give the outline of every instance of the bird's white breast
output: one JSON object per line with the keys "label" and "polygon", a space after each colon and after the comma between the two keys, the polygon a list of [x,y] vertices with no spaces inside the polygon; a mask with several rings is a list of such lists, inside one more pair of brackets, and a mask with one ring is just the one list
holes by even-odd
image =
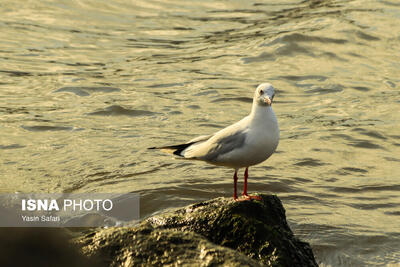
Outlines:
{"label": "bird's white breast", "polygon": [[247,167],[261,163],[270,157],[275,151],[279,142],[279,126],[274,112],[271,107],[266,107],[256,113],[257,114],[252,114],[249,121],[245,143],[242,147],[236,149],[229,153],[223,155],[218,159],[221,165],[237,168]]}
{"label": "bird's white breast", "polygon": [[275,115],[272,109],[271,109],[263,115],[265,116],[260,116],[254,119],[252,124],[250,126],[250,130],[247,138],[246,139],[247,146],[249,151],[248,152],[249,156],[251,154],[250,158],[252,159],[251,165],[254,165],[260,163],[270,157],[275,151],[278,145],[279,141],[279,128],[277,120]]}

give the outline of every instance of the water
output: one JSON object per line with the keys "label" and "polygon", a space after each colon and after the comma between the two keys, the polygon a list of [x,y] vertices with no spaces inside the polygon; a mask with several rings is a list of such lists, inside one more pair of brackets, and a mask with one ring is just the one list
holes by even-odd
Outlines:
{"label": "water", "polygon": [[292,228],[299,237],[311,243],[318,262],[324,266],[392,266],[400,263],[400,134],[399,129],[400,85],[400,3],[394,0],[308,1],[280,0],[273,3],[257,1],[130,1],[69,0],[64,1],[3,1],[0,5],[0,132],[1,192],[140,192],[142,217],[168,209],[219,196],[232,196],[233,187],[232,170],[196,162],[177,160],[168,155],[145,149],[150,146],[183,142],[198,135],[209,134],[240,119],[250,111],[252,94],[257,83],[269,81],[277,88],[274,107],[281,129],[281,140],[277,153],[266,162],[250,169],[249,190],[276,194],[282,199]]}

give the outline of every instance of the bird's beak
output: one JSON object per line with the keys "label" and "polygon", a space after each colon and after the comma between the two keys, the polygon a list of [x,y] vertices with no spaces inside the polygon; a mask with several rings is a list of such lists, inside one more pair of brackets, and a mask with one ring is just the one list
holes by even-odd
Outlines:
{"label": "bird's beak", "polygon": [[272,102],[271,103],[271,99],[267,96],[264,98],[264,102],[269,106],[270,106]]}

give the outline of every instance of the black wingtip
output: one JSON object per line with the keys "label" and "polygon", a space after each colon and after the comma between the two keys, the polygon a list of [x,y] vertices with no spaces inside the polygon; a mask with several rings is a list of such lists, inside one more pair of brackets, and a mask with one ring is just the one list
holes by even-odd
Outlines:
{"label": "black wingtip", "polygon": [[173,153],[173,154],[178,156],[182,156],[181,153],[184,150],[191,145],[195,143],[196,142],[192,142],[184,144],[174,146],[173,148],[176,149]]}
{"label": "black wingtip", "polygon": [[150,147],[146,149],[168,149],[175,150],[171,153],[178,156],[182,156],[181,153],[184,150],[195,142],[189,142],[191,143],[179,144],[181,145],[176,145],[161,147]]}
{"label": "black wingtip", "polygon": [[172,153],[175,155],[183,157],[182,156],[180,153],[183,151],[181,150],[177,150]]}

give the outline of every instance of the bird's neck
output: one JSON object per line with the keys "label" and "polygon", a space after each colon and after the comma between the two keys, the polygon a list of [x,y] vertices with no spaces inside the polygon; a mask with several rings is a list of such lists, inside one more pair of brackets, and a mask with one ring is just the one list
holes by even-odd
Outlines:
{"label": "bird's neck", "polygon": [[267,106],[256,104],[258,103],[253,103],[252,109],[250,114],[250,118],[254,120],[262,119],[263,120],[271,116],[274,116],[274,113],[271,106]]}
{"label": "bird's neck", "polygon": [[257,106],[253,106],[252,110],[249,116],[250,122],[250,124],[258,128],[262,125],[269,125],[268,128],[272,125],[277,124],[277,120],[274,112],[271,106],[267,106],[255,105]]}

